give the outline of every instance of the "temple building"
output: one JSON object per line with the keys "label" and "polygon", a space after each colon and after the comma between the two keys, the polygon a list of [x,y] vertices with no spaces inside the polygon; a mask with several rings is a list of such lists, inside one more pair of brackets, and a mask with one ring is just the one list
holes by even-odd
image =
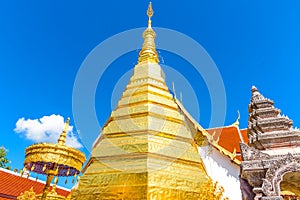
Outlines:
{"label": "temple building", "polygon": [[248,133],[249,140],[248,145],[241,143],[242,155],[243,160],[241,164],[242,190],[245,199],[280,200],[285,196],[291,196],[295,199],[300,196],[300,146],[300,130],[292,127],[293,123],[287,116],[282,115],[280,110],[274,107],[274,102],[260,94],[257,88],[253,86],[252,89],[252,97],[249,106]]}
{"label": "temple building", "polygon": [[[256,87],[252,86],[252,96],[249,106],[248,128],[243,130],[239,128],[239,113],[237,120],[228,126],[205,129],[193,118],[178,99],[170,93],[165,81],[165,75],[160,65],[155,43],[156,34],[152,27],[151,17],[154,13],[150,2],[147,12],[148,18],[148,26],[143,33],[144,42],[138,56],[134,71],[117,105],[104,125],[92,148],[92,154],[82,171],[83,175],[71,192],[63,188],[58,187],[56,191],[61,200],[65,197],[74,200],[91,200],[98,199],[115,200],[128,199],[132,200],[181,199],[195,200],[204,199],[217,200],[221,199],[244,200],[271,200],[294,199],[300,196],[300,130],[292,127],[293,123],[288,117],[281,115],[281,111],[274,107],[274,102],[260,94]],[[0,184],[0,199],[10,195],[13,199],[25,191],[37,193],[42,193],[42,187],[46,186],[40,199],[48,199],[47,194],[50,190],[51,181],[56,176],[54,183],[55,189],[58,176],[78,176],[81,167],[85,159],[84,155],[78,151],[65,146],[66,132],[69,121],[68,118],[65,128],[56,144],[33,145],[26,150],[25,168],[48,176],[46,183],[32,183],[33,187],[31,191],[29,186],[24,187],[24,191],[17,191],[1,194],[1,180]],[[0,169],[0,178],[4,176],[14,180],[19,179],[26,182],[23,177]],[[65,159],[49,159],[56,155],[58,149]],[[48,152],[47,147],[53,147],[52,151]],[[52,155],[45,158],[47,152]],[[67,164],[66,160],[73,160]],[[34,181],[30,177],[27,181]]]}
{"label": "temple building", "polygon": [[[248,141],[247,134],[247,129],[240,130],[239,125],[239,117],[232,125],[221,127],[213,128],[205,130],[201,126],[186,110],[180,102],[176,98],[175,101],[179,108],[181,113],[185,116],[185,119],[188,123],[189,127],[193,134],[198,147],[199,155],[200,155],[206,171],[213,181],[218,182],[218,184],[224,188],[223,197],[227,197],[230,199],[242,199],[242,196],[240,188],[240,180],[239,176],[240,172],[240,166],[242,159],[241,155],[240,144]],[[202,140],[204,135],[204,141]]]}

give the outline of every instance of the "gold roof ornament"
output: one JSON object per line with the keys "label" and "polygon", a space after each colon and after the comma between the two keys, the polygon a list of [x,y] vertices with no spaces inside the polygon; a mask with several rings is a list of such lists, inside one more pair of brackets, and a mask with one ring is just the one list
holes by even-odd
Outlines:
{"label": "gold roof ornament", "polygon": [[[79,175],[81,170],[82,166],[86,159],[84,154],[80,151],[71,147],[65,145],[67,135],[67,131],[69,126],[70,119],[69,117],[66,121],[64,128],[56,144],[48,143],[40,143],[29,146],[25,151],[26,155],[25,154],[24,168],[30,171],[40,174],[45,174],[47,177],[46,183],[43,194],[37,195],[38,199],[44,200],[65,199],[65,197],[58,195],[55,190],[58,179],[58,176],[75,176]],[[51,192],[50,187],[52,181],[55,176],[55,180]]]}
{"label": "gold roof ornament", "polygon": [[151,63],[159,63],[158,54],[156,50],[156,46],[154,41],[156,37],[156,34],[152,28],[152,24],[151,17],[153,16],[154,12],[152,8],[152,4],[150,1],[147,12],[148,20],[148,26],[146,30],[143,33],[144,42],[141,50],[139,54],[138,63],[150,62]]}
{"label": "gold roof ornament", "polygon": [[154,12],[152,8],[152,2],[150,2],[148,7],[147,14],[148,18],[149,16],[148,23],[148,27],[151,27],[151,17],[153,16]]}
{"label": "gold roof ornament", "polygon": [[236,120],[232,125],[233,126],[239,127],[240,113],[238,109],[237,114],[238,112],[238,116]]}
{"label": "gold roof ornament", "polygon": [[58,140],[58,144],[63,145],[65,145],[66,139],[67,134],[66,136],[66,134],[69,126],[70,118],[67,118],[64,128]]}
{"label": "gold roof ornament", "polygon": [[17,200],[37,200],[36,195],[36,194],[33,189],[33,187],[31,187],[29,191],[25,191],[25,192],[20,194],[17,198]]}

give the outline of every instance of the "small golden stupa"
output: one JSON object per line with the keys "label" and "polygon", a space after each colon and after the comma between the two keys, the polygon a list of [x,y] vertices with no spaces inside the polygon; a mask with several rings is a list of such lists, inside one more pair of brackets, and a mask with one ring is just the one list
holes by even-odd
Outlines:
{"label": "small golden stupa", "polygon": [[146,199],[205,199],[203,191],[213,190],[212,186],[211,180],[207,175],[200,157],[193,137],[183,116],[179,111],[178,107],[168,89],[163,72],[159,63],[158,55],[154,41],[156,34],[152,28],[151,18],[153,14],[151,2],[147,12],[149,19],[147,28],[143,34],[144,42],[138,58],[138,63],[134,68],[134,72],[115,109],[102,129],[98,139],[94,143],[91,156],[84,170],[84,174],[80,179],[78,187],[72,191],[72,200],[121,199],[139,200]]}
{"label": "small golden stupa", "polygon": [[[68,118],[65,124],[65,126],[56,144],[46,143],[40,143],[32,145],[27,148],[25,152],[26,156],[24,163],[24,170],[28,170],[40,174],[45,174],[47,177],[46,184],[44,188],[43,194],[36,195],[36,199],[47,200],[60,200],[66,198],[57,194],[55,190],[58,181],[58,177],[63,176],[73,176],[75,177],[79,175],[82,168],[82,166],[86,159],[84,154],[80,151],[71,147],[65,145],[67,133],[68,128],[70,119]],[[27,199],[28,192],[21,195],[18,199]],[[50,184],[55,176],[54,184],[50,191]],[[34,190],[30,191],[32,197],[32,191]]]}

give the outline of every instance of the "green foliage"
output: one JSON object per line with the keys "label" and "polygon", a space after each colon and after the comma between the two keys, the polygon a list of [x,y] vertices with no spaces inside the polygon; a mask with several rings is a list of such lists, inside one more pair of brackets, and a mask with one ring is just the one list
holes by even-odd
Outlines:
{"label": "green foliage", "polygon": [[3,168],[8,169],[12,168],[8,165],[10,162],[6,157],[7,153],[7,151],[4,147],[0,147],[0,167]]}

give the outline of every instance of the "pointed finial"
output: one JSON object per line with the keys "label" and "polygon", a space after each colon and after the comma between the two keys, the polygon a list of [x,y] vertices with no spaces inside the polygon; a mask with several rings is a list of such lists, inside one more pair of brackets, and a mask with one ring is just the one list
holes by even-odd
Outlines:
{"label": "pointed finial", "polygon": [[153,16],[154,12],[152,8],[152,4],[150,1],[147,12],[148,20],[148,27],[143,33],[144,42],[142,48],[142,49],[139,54],[138,63],[147,62],[153,63],[157,63],[159,62],[157,50],[156,52],[156,46],[154,41],[156,37],[156,33],[154,32],[152,28],[152,24],[151,17]]}
{"label": "pointed finial", "polygon": [[251,101],[262,100],[267,99],[258,91],[257,87],[253,86],[252,86],[251,90],[252,94]]}
{"label": "pointed finial", "polygon": [[253,85],[251,89],[252,93],[257,92],[259,90]]}
{"label": "pointed finial", "polygon": [[238,116],[236,120],[232,125],[233,126],[237,126],[238,128],[239,125],[240,113],[238,109],[237,113],[238,111]]}
{"label": "pointed finial", "polygon": [[66,136],[67,136],[66,134],[69,126],[70,118],[66,118],[68,119],[66,120],[64,128],[58,140],[58,144],[63,145],[65,144],[66,140]]}
{"label": "pointed finial", "polygon": [[152,23],[151,25],[151,17],[153,16],[154,12],[152,8],[152,2],[150,2],[148,8],[147,13],[148,19],[149,17],[148,22],[148,27],[151,27]]}

